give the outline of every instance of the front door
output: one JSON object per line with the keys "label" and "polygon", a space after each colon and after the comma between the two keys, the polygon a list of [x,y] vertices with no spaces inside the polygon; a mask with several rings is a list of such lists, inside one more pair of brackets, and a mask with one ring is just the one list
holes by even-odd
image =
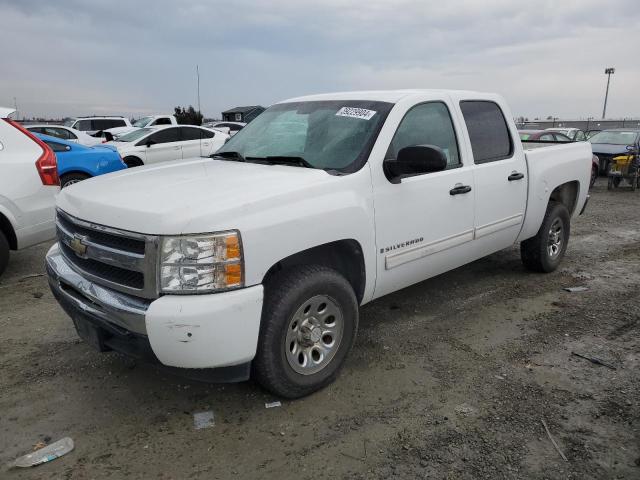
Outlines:
{"label": "front door", "polygon": [[147,138],[144,143],[150,141],[152,144],[145,149],[145,164],[151,164],[175,160],[182,159],[182,150],[179,139],[179,132],[177,127],[160,130],[154,133]]}
{"label": "front door", "polygon": [[522,149],[515,148],[514,138],[518,138],[509,128],[501,107],[493,101],[461,100],[460,106],[470,141],[474,163],[475,203],[475,239],[482,243],[478,246],[483,255],[513,245],[519,234],[525,215],[528,182],[526,161]]}
{"label": "front door", "polygon": [[435,100],[415,105],[408,109],[393,136],[386,155],[387,159],[397,158],[398,151],[402,148],[415,145],[434,145],[443,149],[447,158],[447,170],[403,178],[399,183],[392,183],[385,174],[381,162],[370,162],[374,187],[374,200],[377,250],[377,278],[374,296],[378,297],[433,276],[467,262],[470,255],[470,245],[473,239],[474,203],[473,166],[464,158],[458,142],[459,127],[451,116],[448,101]]}

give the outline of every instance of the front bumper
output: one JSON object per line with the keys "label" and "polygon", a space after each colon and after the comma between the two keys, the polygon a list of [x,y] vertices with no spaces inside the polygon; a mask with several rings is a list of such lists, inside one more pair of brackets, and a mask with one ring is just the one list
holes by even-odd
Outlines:
{"label": "front bumper", "polygon": [[[215,381],[240,381],[248,378],[250,362],[255,355],[262,307],[263,289],[261,285],[222,293],[199,295],[166,295],[154,300],[146,300],[112,290],[87,280],[69,264],[56,244],[48,251],[46,264],[51,290],[60,304],[73,320],[79,335],[101,351],[113,349],[132,356],[178,369],[186,376]],[[183,372],[182,369],[216,369],[208,372]]]}

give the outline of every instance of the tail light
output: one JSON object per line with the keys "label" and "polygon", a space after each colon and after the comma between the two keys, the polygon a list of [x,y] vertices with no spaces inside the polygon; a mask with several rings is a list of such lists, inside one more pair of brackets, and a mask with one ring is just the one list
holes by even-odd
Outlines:
{"label": "tail light", "polygon": [[60,186],[60,182],[57,167],[57,161],[54,153],[51,148],[31,132],[18,123],[10,119],[5,119],[5,121],[23,133],[40,146],[43,151],[42,155],[38,159],[35,164],[43,185],[48,186]]}

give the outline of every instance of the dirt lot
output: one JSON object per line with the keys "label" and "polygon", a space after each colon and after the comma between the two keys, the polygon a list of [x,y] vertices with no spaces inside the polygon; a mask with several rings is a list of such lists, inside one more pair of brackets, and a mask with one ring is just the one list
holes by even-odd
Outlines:
{"label": "dirt lot", "polygon": [[[0,470],[0,478],[160,478],[165,479],[210,478],[440,478],[639,479],[640,470],[640,194],[627,191],[607,192],[600,178],[585,215],[575,222],[567,257],[560,271],[545,276],[524,271],[516,247],[371,303],[362,309],[359,339],[338,382],[308,398],[265,410],[265,402],[275,400],[253,383],[218,386],[185,381],[115,354],[98,354],[79,341],[68,318],[56,304],[43,277],[23,277],[43,272],[44,245],[14,255],[9,271],[0,281],[0,460],[2,464],[31,450],[34,443],[71,436],[77,448],[65,457],[29,470]],[[195,431],[192,414],[207,410],[215,412],[215,427]],[[615,371],[571,355],[571,351],[597,357],[617,367]],[[568,461],[563,461],[544,431],[543,418]],[[562,287],[588,286],[586,293],[567,293]]]}

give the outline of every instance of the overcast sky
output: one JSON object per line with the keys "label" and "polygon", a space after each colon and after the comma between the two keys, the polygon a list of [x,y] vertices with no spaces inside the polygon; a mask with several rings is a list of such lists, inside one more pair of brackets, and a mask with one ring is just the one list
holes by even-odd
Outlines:
{"label": "overcast sky", "polygon": [[83,114],[120,114],[134,116],[172,111],[174,106],[196,104],[196,63],[200,66],[202,112],[209,117],[219,117],[221,111],[234,106],[257,104],[265,105],[297,95],[344,90],[410,88],[452,88],[498,92],[508,99],[516,116],[600,117],[606,84],[605,67],[617,68],[611,83],[608,117],[640,116],[640,7],[638,0],[575,0],[526,2],[519,0],[372,0],[362,1],[330,0],[316,1],[294,0],[154,1],[0,0],[0,106],[12,106],[16,97],[21,115],[67,116]]}

